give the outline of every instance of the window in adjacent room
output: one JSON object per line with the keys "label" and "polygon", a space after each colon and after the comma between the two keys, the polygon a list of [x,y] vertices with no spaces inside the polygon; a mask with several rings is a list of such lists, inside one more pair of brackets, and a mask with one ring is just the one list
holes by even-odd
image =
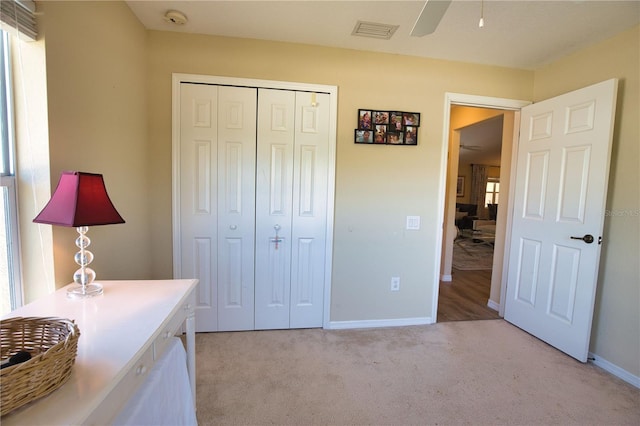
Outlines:
{"label": "window in adjacent room", "polygon": [[484,206],[487,207],[491,204],[498,204],[499,198],[499,178],[493,178],[489,177],[487,181],[485,195],[485,201]]}
{"label": "window in adjacent room", "polygon": [[0,46],[0,133],[1,139],[0,146],[1,150],[0,157],[0,237],[5,244],[0,243],[0,316],[22,305],[22,292],[20,266],[19,233],[17,215],[17,197],[15,168],[13,118],[13,105],[12,100],[8,34],[0,30],[1,41]]}

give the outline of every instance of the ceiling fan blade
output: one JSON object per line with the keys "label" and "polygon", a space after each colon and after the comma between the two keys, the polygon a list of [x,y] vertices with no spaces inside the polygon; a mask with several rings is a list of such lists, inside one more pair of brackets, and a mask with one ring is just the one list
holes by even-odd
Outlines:
{"label": "ceiling fan blade", "polygon": [[436,29],[450,4],[452,0],[426,0],[422,10],[415,23],[410,35],[419,37],[433,33]]}
{"label": "ceiling fan blade", "polygon": [[480,145],[469,145],[461,144],[460,147],[462,149],[472,150],[475,151],[481,150],[484,148]]}

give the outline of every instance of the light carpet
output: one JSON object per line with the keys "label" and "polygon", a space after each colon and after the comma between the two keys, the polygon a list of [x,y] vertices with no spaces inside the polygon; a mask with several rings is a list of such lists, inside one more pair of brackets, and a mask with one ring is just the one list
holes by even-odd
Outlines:
{"label": "light carpet", "polygon": [[320,329],[211,333],[198,334],[196,338],[197,366],[197,417],[200,425],[321,425],[535,425],[550,424],[573,425],[638,425],[640,418],[640,390],[589,364],[580,363],[502,320],[439,323],[435,325],[355,330],[324,330]]}
{"label": "light carpet", "polygon": [[459,240],[454,243],[452,262],[452,267],[459,270],[492,270],[493,262],[493,247],[487,243],[479,242],[474,242],[470,239],[462,239],[464,240]]}

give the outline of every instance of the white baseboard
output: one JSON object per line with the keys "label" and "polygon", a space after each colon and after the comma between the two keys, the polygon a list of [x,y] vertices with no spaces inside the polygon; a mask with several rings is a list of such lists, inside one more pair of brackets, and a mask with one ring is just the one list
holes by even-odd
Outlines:
{"label": "white baseboard", "polygon": [[448,274],[446,275],[441,275],[440,280],[444,282],[451,282],[452,280],[452,275]]}
{"label": "white baseboard", "polygon": [[490,308],[494,310],[499,312],[500,308],[500,304],[499,304],[494,301],[490,299],[489,298],[487,305]]}
{"label": "white baseboard", "polygon": [[640,389],[640,377],[636,376],[629,372],[597,355],[593,353],[589,352],[588,356],[590,362],[615,376],[636,387]]}
{"label": "white baseboard", "polygon": [[379,320],[344,321],[330,321],[327,329],[345,329],[368,328],[394,327],[399,326],[424,325],[432,324],[436,321],[429,317],[420,317],[416,318],[387,319]]}

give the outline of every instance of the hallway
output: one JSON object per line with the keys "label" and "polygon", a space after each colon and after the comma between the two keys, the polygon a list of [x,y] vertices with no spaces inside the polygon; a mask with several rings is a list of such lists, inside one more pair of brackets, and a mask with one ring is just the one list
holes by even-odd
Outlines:
{"label": "hallway", "polygon": [[437,318],[437,322],[494,319],[499,319],[498,312],[488,307],[487,302],[489,298],[491,281],[491,270],[476,270],[468,271],[453,269],[452,282],[440,282],[439,289],[439,297]]}

